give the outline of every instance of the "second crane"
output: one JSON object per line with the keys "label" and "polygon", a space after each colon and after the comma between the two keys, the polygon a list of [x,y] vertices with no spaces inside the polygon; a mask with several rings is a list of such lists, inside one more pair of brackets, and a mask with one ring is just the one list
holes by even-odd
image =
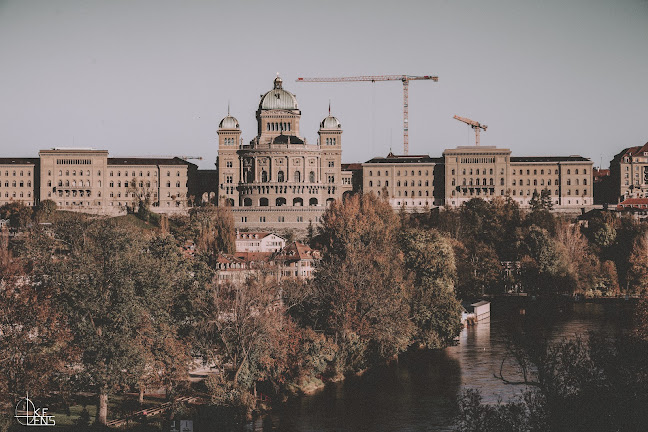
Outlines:
{"label": "second crane", "polygon": [[476,142],[476,146],[480,146],[480,130],[482,130],[482,128],[485,132],[487,128],[487,125],[483,125],[476,121],[466,118],[465,118],[455,115],[453,118],[460,121],[465,123],[472,127],[475,132],[476,136],[475,138]]}

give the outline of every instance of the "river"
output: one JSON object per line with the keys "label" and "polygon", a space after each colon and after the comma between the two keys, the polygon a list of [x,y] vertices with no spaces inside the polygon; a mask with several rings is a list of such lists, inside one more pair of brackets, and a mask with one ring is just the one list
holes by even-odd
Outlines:
{"label": "river", "polygon": [[[456,346],[432,352],[407,353],[391,365],[371,370],[361,377],[351,377],[342,382],[328,384],[325,389],[313,395],[293,399],[273,411],[271,415],[250,425],[250,430],[259,431],[305,432],[410,431],[450,431],[457,408],[456,399],[464,388],[478,388],[486,401],[509,400],[524,390],[520,386],[508,385],[495,378],[506,352],[506,339],[511,330],[523,325],[529,314],[521,315],[536,306],[532,304],[523,308],[516,306],[498,307],[493,303],[491,320],[463,329]],[[544,323],[549,339],[554,340],[584,335],[591,330],[615,331],[625,325],[630,306],[612,302],[606,305],[587,303],[552,306]],[[514,373],[513,364],[505,364],[504,373]],[[536,314],[546,312],[535,310]]]}

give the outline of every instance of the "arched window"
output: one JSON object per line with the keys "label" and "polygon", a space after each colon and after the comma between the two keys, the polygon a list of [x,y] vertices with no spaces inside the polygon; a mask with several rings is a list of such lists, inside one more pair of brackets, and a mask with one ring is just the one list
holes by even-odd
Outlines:
{"label": "arched window", "polygon": [[277,177],[277,181],[280,182],[284,182],[284,173],[283,171],[279,171]]}
{"label": "arched window", "polygon": [[293,206],[303,206],[303,199],[299,197],[297,197],[293,199]]}
{"label": "arched window", "polygon": [[261,181],[263,182],[267,182],[268,180],[268,176],[267,171],[263,170],[261,176]]}
{"label": "arched window", "polygon": [[252,206],[252,202],[251,198],[244,198],[244,206]]}
{"label": "arched window", "polygon": [[268,199],[264,197],[259,199],[259,205],[262,206],[268,206]]}
{"label": "arched window", "polygon": [[309,175],[309,182],[311,183],[315,183],[315,175],[314,171],[311,171]]}
{"label": "arched window", "polygon": [[309,201],[309,206],[316,206],[318,205],[318,201],[317,198],[310,198]]}
{"label": "arched window", "polygon": [[297,182],[301,182],[301,176],[300,171],[295,171],[294,176],[294,181]]}
{"label": "arched window", "polygon": [[[170,187],[171,184],[170,181],[167,181],[166,183],[166,187]],[[120,186],[119,184],[118,186]]]}
{"label": "arched window", "polygon": [[176,182],[176,187],[180,187],[180,182],[178,182],[180,181]]}

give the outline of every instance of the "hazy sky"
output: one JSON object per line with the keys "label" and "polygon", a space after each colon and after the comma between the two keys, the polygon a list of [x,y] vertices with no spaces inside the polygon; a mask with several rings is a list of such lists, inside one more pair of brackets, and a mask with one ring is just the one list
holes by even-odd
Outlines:
{"label": "hazy sky", "polygon": [[385,74],[439,75],[439,82],[421,81],[410,83],[410,154],[441,155],[443,149],[472,144],[475,136],[468,126],[451,118],[456,114],[488,124],[481,144],[510,148],[515,156],[581,154],[607,166],[612,156],[623,148],[648,142],[648,0],[591,0],[305,1],[56,1],[0,1],[0,156],[36,156],[40,149],[71,146],[107,149],[111,155],[202,155],[201,168],[212,168],[217,154],[216,129],[230,102],[232,115],[239,119],[245,143],[254,137],[259,96],[271,88],[276,72],[280,72],[286,89],[296,94],[302,111],[301,134],[315,143],[319,123],[327,113],[329,100],[343,127],[343,162],[365,161],[388,152],[402,153],[402,83],[396,82],[327,84],[294,83],[298,76],[343,76]]}

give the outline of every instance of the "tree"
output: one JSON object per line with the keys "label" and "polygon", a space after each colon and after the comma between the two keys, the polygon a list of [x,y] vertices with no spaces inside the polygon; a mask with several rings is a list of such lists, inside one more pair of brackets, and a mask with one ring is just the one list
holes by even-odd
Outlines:
{"label": "tree", "polygon": [[[279,284],[266,282],[256,278],[249,278],[244,285],[218,285],[213,287],[213,293],[207,303],[206,318],[201,328],[200,337],[201,350],[209,361],[214,361],[222,367],[221,374],[230,382],[215,386],[212,390],[213,394],[221,394],[222,386],[230,386],[230,390],[249,393],[254,391],[257,382],[262,380],[280,382],[286,370],[287,342],[286,321],[283,316],[283,309],[278,302],[280,293]],[[229,403],[223,394],[216,403]],[[242,398],[243,406],[251,403],[249,398]],[[226,370],[225,365],[230,365]]]}
{"label": "tree", "polygon": [[[176,298],[185,296],[186,279],[191,277],[177,262],[178,257],[171,254],[169,240],[155,240],[151,243],[110,220],[97,220],[58,227],[57,237],[66,247],[62,251],[65,255],[49,262],[32,275],[40,286],[56,290],[55,305],[68,319],[74,344],[80,351],[81,374],[99,394],[97,422],[106,424],[109,394],[119,388],[138,385],[151,367],[157,372],[169,373],[159,367],[160,363],[152,366],[151,357],[160,360],[159,353],[152,350],[167,349],[169,345],[160,348],[160,337],[175,335],[171,310],[177,307]],[[38,260],[49,252],[41,250],[40,255],[33,258]],[[149,343],[142,340],[147,337],[152,338]]]}
{"label": "tree", "polygon": [[46,221],[50,219],[53,215],[57,209],[57,205],[56,202],[50,199],[47,199],[40,202],[37,206],[35,214],[35,219],[39,221]]}
{"label": "tree", "polygon": [[562,220],[558,220],[556,224],[556,242],[560,247],[563,252],[567,265],[567,270],[570,276],[575,282],[574,290],[581,293],[591,292],[598,282],[601,270],[599,261],[586,238],[581,232],[580,227],[576,224]]}
{"label": "tree", "polygon": [[323,331],[333,339],[339,347],[336,366],[340,372],[363,369],[370,365],[395,356],[409,345],[411,328],[408,318],[408,304],[404,297],[402,260],[398,248],[397,234],[399,225],[396,216],[388,203],[372,194],[351,196],[342,202],[336,200],[325,212],[320,229],[320,237],[323,247],[323,257],[315,276],[306,309],[310,312],[303,319],[302,324]]}
{"label": "tree", "polygon": [[411,316],[416,328],[414,340],[424,346],[431,348],[441,348],[450,345],[461,329],[461,307],[454,294],[455,262],[453,250],[449,242],[435,230],[408,230],[401,235],[400,242],[404,257],[405,266],[413,275],[410,299]]}
{"label": "tree", "polygon": [[70,343],[71,336],[65,317],[56,310],[52,303],[52,298],[56,295],[56,291],[46,286],[41,286],[32,282],[21,260],[14,257],[8,249],[8,238],[3,234],[0,244],[0,406],[13,406],[26,392],[43,395],[57,388],[53,383],[53,379],[63,374],[65,365],[74,361],[76,350]]}
{"label": "tree", "polygon": [[549,189],[545,187],[539,194],[536,188],[534,191],[533,195],[529,203],[532,211],[539,211],[543,210],[550,211],[553,209],[553,201]]}
{"label": "tree", "polygon": [[524,248],[526,256],[521,259],[522,275],[525,282],[525,289],[541,293],[552,293],[563,292],[573,288],[573,282],[569,278],[567,262],[563,250],[557,247],[556,243],[551,237],[547,231],[536,226],[532,226],[526,236],[524,242]]}
{"label": "tree", "polygon": [[230,209],[226,206],[219,206],[208,205],[190,209],[190,225],[193,233],[193,237],[199,252],[205,254],[210,264],[214,264],[215,260],[219,253],[233,254],[236,250],[236,234],[233,217]]}
{"label": "tree", "polygon": [[456,259],[457,267],[457,282],[456,287],[457,297],[461,299],[468,300],[476,298],[488,293],[496,292],[501,280],[502,267],[497,255],[495,249],[481,242],[469,242],[466,247],[463,243],[458,242],[454,242],[453,247]]}
{"label": "tree", "polygon": [[0,207],[0,219],[9,219],[11,226],[15,228],[26,228],[31,223],[32,215],[32,209],[26,206],[21,202],[16,201],[5,204]]}
{"label": "tree", "polygon": [[635,240],[629,260],[629,266],[627,279],[629,288],[631,293],[642,294],[648,292],[648,234],[643,234]]}

